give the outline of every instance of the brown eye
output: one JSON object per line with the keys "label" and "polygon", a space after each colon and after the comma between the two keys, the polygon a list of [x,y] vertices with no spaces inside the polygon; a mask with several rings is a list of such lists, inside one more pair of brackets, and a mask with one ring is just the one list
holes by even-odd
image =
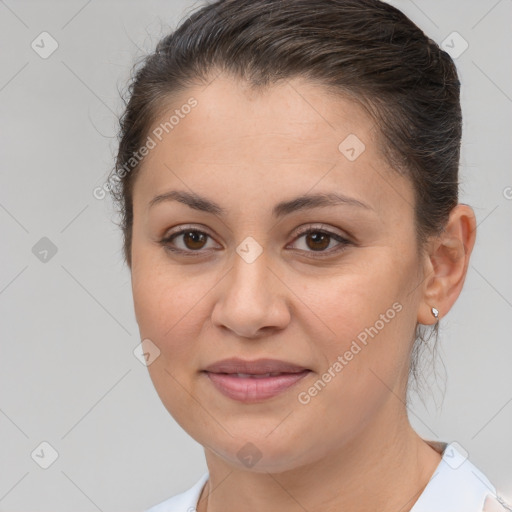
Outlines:
{"label": "brown eye", "polygon": [[328,256],[342,251],[353,243],[338,234],[313,227],[307,229],[300,232],[295,240],[296,248],[305,253],[309,253],[312,257],[314,255],[310,253],[320,253],[317,257]]}
{"label": "brown eye", "polygon": [[183,237],[183,241],[186,247],[189,249],[195,250],[202,249],[205,244],[208,235],[198,231],[187,231],[181,234]]}
{"label": "brown eye", "polygon": [[209,239],[213,240],[211,236],[204,232],[196,229],[185,228],[173,233],[172,233],[160,241],[160,244],[166,249],[173,252],[194,256],[204,254],[207,252],[208,247],[206,247]]}
{"label": "brown eye", "polygon": [[329,246],[330,242],[330,235],[322,232],[311,232],[306,234],[305,238],[307,246],[313,250],[325,250]]}

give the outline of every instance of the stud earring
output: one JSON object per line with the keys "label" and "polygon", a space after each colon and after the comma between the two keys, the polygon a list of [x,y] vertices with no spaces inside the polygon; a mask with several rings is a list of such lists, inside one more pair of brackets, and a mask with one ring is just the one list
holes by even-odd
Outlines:
{"label": "stud earring", "polygon": [[439,317],[439,311],[434,307],[432,307],[431,310],[433,315],[436,319],[437,321]]}

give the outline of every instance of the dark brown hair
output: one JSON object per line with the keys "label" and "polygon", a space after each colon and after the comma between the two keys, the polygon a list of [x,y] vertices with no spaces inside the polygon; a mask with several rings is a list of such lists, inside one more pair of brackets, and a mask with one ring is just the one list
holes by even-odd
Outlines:
{"label": "dark brown hair", "polygon": [[[119,208],[124,239],[124,257],[130,268],[133,214],[132,189],[140,164],[132,165],[128,171],[126,164],[144,143],[150,128],[172,96],[192,85],[205,84],[220,72],[242,79],[255,88],[262,88],[293,77],[302,77],[325,86],[327,91],[349,96],[363,105],[373,118],[378,129],[381,150],[391,168],[410,179],[415,193],[414,211],[418,251],[422,252],[428,237],[441,233],[452,209],[458,202],[458,172],[462,124],[457,70],[451,58],[403,13],[389,4],[376,0],[218,0],[201,7],[158,43],[155,51],[140,62],[128,89],[129,98],[120,121],[119,148],[115,168],[109,179],[111,193]],[[415,343],[412,356],[411,374],[416,380],[419,343]],[[417,340],[427,342],[418,323],[415,335]],[[432,332],[439,334],[437,322]]]}

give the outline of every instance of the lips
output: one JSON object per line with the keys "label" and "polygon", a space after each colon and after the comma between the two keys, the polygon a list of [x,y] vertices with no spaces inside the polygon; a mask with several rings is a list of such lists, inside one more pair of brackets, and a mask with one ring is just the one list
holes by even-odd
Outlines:
{"label": "lips", "polygon": [[203,371],[217,390],[231,399],[247,403],[260,402],[275,396],[290,388],[300,380],[310,373],[310,369],[291,363],[273,359],[262,359],[250,361],[234,358],[225,360],[219,361],[207,367]]}
{"label": "lips", "polygon": [[303,372],[307,368],[289,362],[273,359],[261,359],[250,361],[237,358],[232,358],[219,361],[206,367],[203,371],[214,373],[239,374],[249,376],[259,376],[267,374],[286,374]]}

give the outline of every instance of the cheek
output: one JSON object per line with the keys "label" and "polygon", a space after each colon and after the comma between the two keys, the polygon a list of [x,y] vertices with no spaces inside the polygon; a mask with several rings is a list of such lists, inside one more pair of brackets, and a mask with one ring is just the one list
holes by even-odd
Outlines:
{"label": "cheek", "polygon": [[132,285],[135,313],[140,333],[140,339],[150,339],[158,348],[160,352],[158,356],[147,368],[154,387],[162,402],[168,411],[183,428],[190,430],[190,425],[181,423],[182,419],[186,422],[192,416],[194,421],[199,424],[204,421],[199,412],[191,407],[189,393],[183,390],[189,388],[191,375],[199,367],[197,343],[204,320],[199,320],[198,315],[205,314],[203,303],[200,299],[205,293],[204,287],[200,286],[197,279],[185,279],[182,272],[176,268],[163,267],[139,258],[136,270],[132,272]]}
{"label": "cheek", "polygon": [[[408,306],[407,289],[403,288],[406,280],[390,270],[394,266],[381,264],[360,272],[351,271],[350,275],[342,275],[332,278],[328,282],[312,284],[308,289],[308,298],[307,303],[329,329],[323,343],[324,368],[337,376],[343,373],[345,379],[350,379],[350,392],[357,396],[363,390],[374,385],[380,386],[378,377],[393,386],[397,377],[402,375],[408,363],[409,345],[409,332],[414,326]],[[407,269],[402,267],[403,275],[407,274]],[[334,379],[342,386],[341,379]],[[339,364],[332,369],[337,360]]]}
{"label": "cheek", "polygon": [[175,332],[180,329],[180,320],[193,310],[194,305],[197,301],[199,295],[193,284],[185,278],[178,278],[175,272],[161,271],[156,268],[145,268],[139,267],[136,273],[132,274],[133,298],[136,317],[142,336],[151,338],[161,343],[172,337]]}
{"label": "cheek", "polygon": [[[402,305],[404,292],[401,288],[396,276],[389,275],[381,268],[376,267],[372,270],[354,271],[352,268],[350,274],[342,274],[338,276],[330,276],[327,280],[312,282],[305,290],[305,301],[331,331],[333,343],[337,344],[341,340],[348,342],[376,324],[380,335],[384,335],[384,331],[390,331],[396,328],[400,316],[397,311]],[[360,338],[365,339],[363,334]]]}
{"label": "cheek", "polygon": [[160,363],[164,363],[170,370],[184,371],[196,362],[198,356],[196,348],[200,333],[208,319],[208,291],[214,287],[216,282],[213,275],[206,273],[195,273],[191,266],[175,266],[168,263],[148,258],[139,258],[136,266],[132,273],[132,289],[135,313],[140,333],[141,339],[149,338],[160,350]]}
{"label": "cheek", "polygon": [[161,258],[161,250],[146,245],[134,234],[132,257],[132,270],[131,274],[132,290],[136,319],[139,326],[141,336],[160,342],[163,340],[163,335],[171,329],[178,320],[183,309],[187,307],[189,300],[184,293],[186,289],[183,285],[183,272],[177,267],[171,267]]}
{"label": "cheek", "polygon": [[400,284],[394,276],[385,273],[383,266],[375,269],[329,279],[328,283],[312,283],[307,289],[307,304],[329,328],[328,334],[315,343],[317,352],[322,354],[323,367],[319,368],[317,379],[297,389],[299,409],[304,415],[304,422],[308,416],[330,418],[324,425],[326,437],[347,439],[369,422],[388,400],[393,391],[396,395],[408,368],[408,346],[406,333],[409,327],[407,307],[400,292]]}

